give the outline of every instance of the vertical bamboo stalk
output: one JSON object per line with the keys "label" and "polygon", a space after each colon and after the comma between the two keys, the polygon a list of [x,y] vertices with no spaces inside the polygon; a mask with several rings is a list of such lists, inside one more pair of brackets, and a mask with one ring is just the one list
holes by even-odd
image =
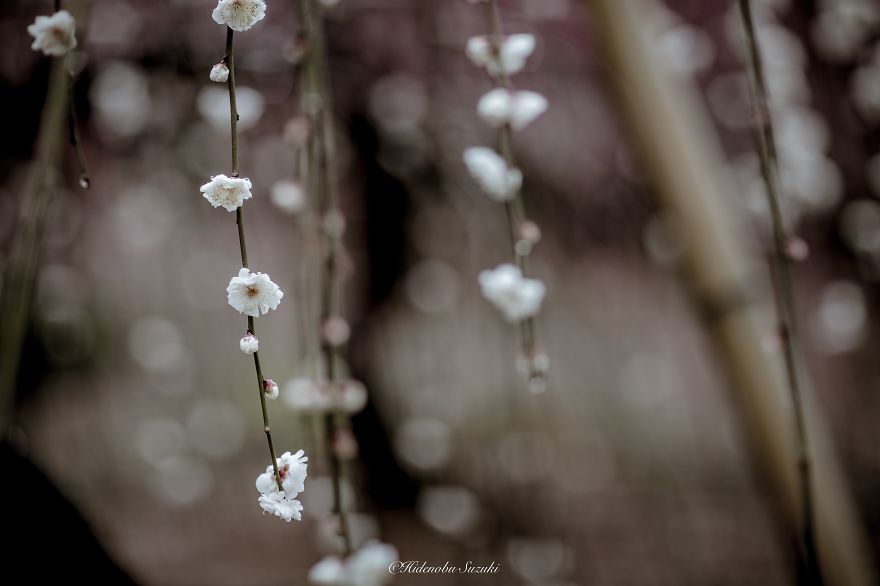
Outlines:
{"label": "vertical bamboo stalk", "polygon": [[[797,528],[801,510],[795,438],[783,366],[778,358],[762,350],[762,336],[773,329],[773,318],[765,310],[768,287],[760,263],[734,228],[735,213],[724,203],[732,201],[728,184],[720,173],[722,156],[700,103],[684,84],[675,83],[656,60],[644,27],[646,11],[642,0],[584,0],[594,18],[620,104],[632,138],[659,196],[661,204],[676,222],[685,252],[685,276],[703,312],[706,325],[726,363],[727,371],[777,499],[792,527]],[[812,433],[815,531],[818,553],[827,583],[844,586],[866,586],[876,583],[866,555],[865,542],[824,421],[804,377],[803,392],[805,419]]]}

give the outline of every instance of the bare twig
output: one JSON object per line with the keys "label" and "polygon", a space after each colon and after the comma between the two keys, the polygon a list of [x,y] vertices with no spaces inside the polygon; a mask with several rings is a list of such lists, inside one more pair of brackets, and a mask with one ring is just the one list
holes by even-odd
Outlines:
{"label": "bare twig", "polygon": [[783,348],[787,380],[794,421],[801,510],[800,559],[802,566],[801,582],[808,584],[822,584],[821,570],[816,553],[812,496],[812,486],[808,436],[798,377],[795,310],[790,269],[791,258],[787,251],[789,239],[782,214],[779,189],[778,160],[762,60],[749,0],[738,0],[739,9],[746,48],[753,110],[755,119],[761,173],[765,187],[771,217],[774,252],[771,264],[780,340]]}
{"label": "bare twig", "polygon": [[[303,92],[307,92],[311,101],[309,113],[312,126],[309,136],[308,157],[309,181],[316,197],[318,228],[320,232],[322,264],[319,281],[319,332],[331,318],[341,314],[340,260],[342,249],[340,221],[342,217],[339,207],[334,174],[335,164],[335,150],[329,82],[327,78],[326,47],[321,3],[311,0],[300,0],[300,13],[307,52],[304,65]],[[333,510],[339,521],[339,534],[342,539],[344,555],[348,555],[353,549],[346,511],[342,499],[342,484],[344,477],[344,463],[334,449],[334,439],[339,430],[346,428],[349,424],[347,415],[338,408],[325,415],[325,442],[333,490]],[[334,387],[340,383],[340,375],[337,363],[339,348],[321,334],[319,344],[324,375],[329,385]]]}

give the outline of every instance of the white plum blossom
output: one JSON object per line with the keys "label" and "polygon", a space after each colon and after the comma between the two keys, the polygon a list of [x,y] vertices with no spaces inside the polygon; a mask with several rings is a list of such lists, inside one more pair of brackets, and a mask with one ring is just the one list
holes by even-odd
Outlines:
{"label": "white plum blossom", "polygon": [[479,276],[479,282],[483,296],[497,307],[502,313],[507,321],[516,322],[534,316],[539,312],[545,292],[545,286],[541,280],[524,278],[520,269],[512,264],[506,263],[500,265],[493,270],[482,271]]}
{"label": "white plum blossom", "polygon": [[301,184],[295,181],[287,180],[282,180],[275,183],[271,188],[270,193],[271,201],[280,209],[290,214],[295,214],[300,212],[305,208],[306,202],[305,192]]}
{"label": "white plum blossom", "polygon": [[211,181],[201,186],[200,191],[208,202],[215,208],[222,206],[228,211],[233,212],[243,205],[244,201],[252,197],[251,189],[252,185],[250,180],[246,178],[228,177],[224,174],[221,174],[211,177]]}
{"label": "white plum blossom", "polygon": [[246,31],[253,27],[256,23],[264,18],[266,10],[266,4],[264,0],[219,0],[217,5],[212,14],[213,20],[219,24],[223,24],[235,31],[240,32]]}
{"label": "white plum blossom", "polygon": [[301,514],[303,507],[301,503],[294,498],[289,498],[284,491],[277,491],[266,494],[261,494],[258,499],[258,503],[264,511],[282,519],[288,523],[294,520],[300,521],[302,518]]}
{"label": "white plum blossom", "polygon": [[267,399],[274,400],[278,398],[279,394],[279,388],[277,384],[274,380],[270,379],[265,379],[263,382],[263,390],[264,394]]}
{"label": "white plum blossom", "polygon": [[[281,478],[283,490],[291,499],[304,490],[304,482],[307,476],[307,466],[308,457],[304,455],[303,449],[293,454],[286,452],[275,461],[278,468],[278,473]],[[275,481],[273,468],[270,464],[263,473],[258,476],[255,483],[258,490],[265,495],[279,490]]]}
{"label": "white plum blossom", "polygon": [[337,556],[328,556],[323,559],[311,569],[308,575],[308,582],[314,586],[380,586],[391,581],[393,576],[388,569],[391,564],[399,560],[399,554],[395,547],[375,540],[371,540],[365,544],[357,551],[344,561]]}
{"label": "white plum blossom", "polygon": [[75,19],[67,10],[61,10],[50,16],[37,16],[33,24],[27,26],[27,32],[35,38],[31,48],[36,51],[40,51],[45,55],[59,57],[65,55],[77,46],[77,42],[75,34]]}
{"label": "white plum blossom", "polygon": [[240,341],[240,348],[243,353],[248,354],[253,354],[259,350],[259,340],[252,333],[247,333]]}
{"label": "white plum blossom", "polygon": [[330,409],[331,405],[331,399],[329,395],[323,391],[322,385],[313,379],[305,377],[299,377],[288,382],[285,386],[282,399],[287,406],[296,411],[307,413],[321,413]]}
{"label": "white plum blossom", "polygon": [[286,452],[276,460],[278,471],[282,484],[282,490],[278,489],[273,467],[271,465],[267,467],[265,472],[257,477],[255,484],[257,489],[261,494],[258,501],[263,509],[289,522],[293,519],[301,520],[302,505],[295,497],[304,490],[304,481],[307,475],[307,458],[301,449],[294,454]]}
{"label": "white plum blossom", "polygon": [[491,149],[483,147],[470,147],[464,151],[464,161],[470,173],[490,198],[496,201],[508,201],[515,197],[522,184],[522,175],[519,169],[509,167],[506,162],[501,156]]}
{"label": "white plum blossom", "polygon": [[503,88],[497,88],[490,91],[481,98],[478,104],[478,112],[485,122],[492,127],[500,127],[508,124],[515,130],[521,130],[546,111],[548,104],[546,98],[538,93],[530,91],[513,91]]}
{"label": "white plum blossom", "polygon": [[227,65],[223,62],[219,62],[213,66],[209,74],[210,80],[215,82],[222,83],[227,82],[229,75],[229,69]]}
{"label": "white plum blossom", "polygon": [[252,317],[257,317],[277,308],[283,296],[283,292],[278,285],[271,281],[268,274],[253,272],[246,268],[242,268],[236,277],[231,279],[227,289],[229,304],[239,312]]}
{"label": "white plum blossom", "polygon": [[485,67],[492,76],[498,76],[502,74],[511,75],[515,74],[522,70],[528,57],[533,53],[536,43],[535,37],[530,34],[514,34],[504,38],[497,52],[490,38],[486,36],[480,36],[469,39],[466,49],[467,55],[476,66]]}

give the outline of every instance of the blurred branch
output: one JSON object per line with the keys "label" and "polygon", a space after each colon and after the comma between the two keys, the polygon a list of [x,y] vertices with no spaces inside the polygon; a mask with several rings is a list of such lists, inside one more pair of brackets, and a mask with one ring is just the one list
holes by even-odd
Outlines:
{"label": "blurred branch", "polygon": [[67,107],[67,72],[64,58],[53,59],[49,80],[47,95],[41,118],[39,133],[36,142],[36,155],[26,182],[16,230],[7,266],[4,272],[2,300],[0,304],[0,433],[6,434],[13,418],[15,392],[24,336],[31,313],[31,308],[45,227],[53,197],[57,189]]}
{"label": "blurred branch", "polygon": [[[540,393],[546,389],[545,371],[536,367],[535,317],[528,317],[518,322],[522,353],[527,365],[527,373],[530,389]],[[512,255],[515,263],[524,277],[527,276],[527,254],[521,254],[517,247],[520,238],[519,234],[527,219],[526,211],[521,192],[519,189],[513,198],[504,202]],[[504,37],[502,22],[497,0],[489,0],[487,7],[490,33],[489,37],[496,55],[500,55]],[[512,130],[510,123],[506,123],[498,129],[499,150],[509,168],[515,168],[516,164],[513,151]],[[497,86],[513,91],[512,84],[506,68],[502,67],[494,80]]]}
{"label": "blurred branch", "polygon": [[[323,365],[323,375],[334,389],[340,382],[337,360],[341,349],[324,334],[324,326],[341,314],[340,258],[343,252],[342,233],[344,218],[339,207],[335,176],[335,141],[331,107],[332,99],[327,75],[326,50],[322,4],[313,0],[300,0],[300,15],[307,50],[304,65],[303,94],[314,100],[309,113],[312,121],[312,131],[309,136],[308,163],[310,186],[314,188],[317,206],[317,227],[320,232],[322,266],[319,281],[319,312],[320,352]],[[339,534],[342,539],[344,556],[352,552],[352,543],[347,515],[342,500],[342,483],[344,476],[344,463],[334,447],[335,436],[350,426],[349,418],[340,408],[334,408],[324,417],[325,447],[332,480],[333,510],[339,521]]]}
{"label": "blurred branch", "polygon": [[804,418],[796,354],[796,324],[790,267],[791,260],[787,250],[789,240],[782,215],[779,191],[779,172],[775,141],[762,60],[749,0],[738,0],[748,59],[748,67],[754,116],[756,120],[760,166],[772,222],[774,253],[771,267],[772,271],[779,333],[783,349],[789,393],[795,426],[796,464],[798,470],[801,507],[799,550],[800,573],[806,584],[822,584],[821,568],[817,559],[815,545],[810,461],[808,432]]}
{"label": "blurred branch", "polygon": [[[586,0],[594,16],[623,113],[662,203],[676,222],[684,246],[688,283],[703,308],[706,327],[716,340],[751,427],[753,439],[791,526],[798,527],[801,496],[798,472],[790,464],[798,459],[785,376],[777,361],[762,349],[762,338],[769,321],[758,303],[764,285],[753,270],[758,261],[734,229],[734,212],[724,204],[731,201],[724,178],[716,171],[721,168],[721,152],[711,133],[701,105],[687,88],[674,83],[656,60],[643,26],[646,9],[640,0]],[[817,551],[829,583],[850,586],[865,586],[876,583],[866,559],[864,540],[823,419],[810,393],[803,392],[803,413],[811,431],[813,464],[815,532]]]}

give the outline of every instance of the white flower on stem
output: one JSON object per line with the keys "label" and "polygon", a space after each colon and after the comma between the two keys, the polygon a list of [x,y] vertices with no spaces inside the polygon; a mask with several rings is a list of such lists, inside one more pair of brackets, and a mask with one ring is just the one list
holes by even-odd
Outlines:
{"label": "white flower on stem", "polygon": [[229,212],[235,211],[243,205],[244,201],[252,197],[251,189],[252,185],[250,180],[246,178],[228,177],[224,174],[221,174],[211,177],[211,181],[201,186],[200,191],[208,202],[215,208],[222,206]]}
{"label": "white flower on stem", "polygon": [[496,128],[509,124],[515,130],[521,130],[546,111],[548,104],[546,98],[540,94],[530,91],[511,91],[504,88],[497,88],[484,95],[478,103],[478,111],[480,115],[487,124]]}
{"label": "white flower on stem", "polygon": [[[294,498],[304,490],[304,482],[307,476],[308,457],[304,455],[303,449],[293,454],[286,452],[280,457],[276,459],[276,463],[281,481],[281,490],[290,498]],[[257,477],[255,484],[258,491],[265,496],[279,491],[273,465],[268,465],[264,472]]]}
{"label": "white flower on stem", "polygon": [[533,53],[536,45],[535,37],[530,34],[516,34],[505,37],[502,41],[500,47],[496,50],[489,36],[480,36],[469,39],[466,49],[467,55],[476,66],[485,67],[492,76],[500,76],[501,74],[512,75],[522,70],[528,57]]}
{"label": "white flower on stem", "polygon": [[67,10],[61,10],[50,16],[37,16],[34,23],[27,27],[27,32],[35,38],[31,48],[36,51],[40,51],[45,55],[59,57],[65,55],[77,46],[77,42],[75,34],[75,19]]}
{"label": "white flower on stem", "polygon": [[240,348],[243,353],[248,354],[253,354],[259,350],[259,340],[252,333],[247,333],[240,341]]}
{"label": "white flower on stem", "polygon": [[308,574],[308,582],[314,586],[343,586],[345,583],[345,567],[341,559],[336,556],[327,556],[311,568]]}
{"label": "white flower on stem", "polygon": [[222,83],[227,82],[229,75],[229,69],[227,65],[223,62],[219,62],[213,66],[210,72],[209,76],[210,80],[215,82]]}
{"label": "white flower on stem", "polygon": [[219,24],[223,24],[235,31],[240,32],[246,31],[253,27],[256,23],[264,18],[266,9],[266,4],[264,0],[219,0],[217,5],[212,14],[213,20]]}
{"label": "white flower on stem", "polygon": [[393,576],[388,569],[391,564],[399,560],[399,554],[395,547],[372,539],[364,545],[346,561],[346,574],[351,584],[376,586],[389,582]]}
{"label": "white flower on stem", "polygon": [[266,494],[261,494],[258,501],[262,509],[280,518],[289,523],[292,520],[300,521],[302,518],[301,514],[303,507],[301,503],[294,498],[289,498],[284,491],[276,491]]}
{"label": "white flower on stem", "polygon": [[507,321],[515,322],[534,316],[539,312],[545,292],[545,285],[540,280],[524,278],[519,268],[506,262],[493,270],[482,271],[479,276],[479,282],[483,296],[497,307],[502,313]]}
{"label": "white flower on stem", "polygon": [[507,163],[501,156],[491,149],[483,147],[470,147],[464,151],[464,161],[470,173],[490,198],[496,201],[506,201],[514,198],[521,187],[522,181],[522,175],[519,169],[508,167]]}
{"label": "white flower on stem", "polygon": [[252,317],[257,317],[277,308],[283,296],[283,292],[275,283],[270,280],[269,275],[257,272],[252,272],[246,268],[242,268],[237,276],[231,279],[227,289],[229,304],[239,312]]}
{"label": "white flower on stem", "polygon": [[290,214],[295,214],[300,212],[305,208],[306,202],[305,192],[301,184],[297,182],[288,180],[282,180],[275,183],[271,188],[270,193],[271,201],[280,209]]}
{"label": "white flower on stem", "polygon": [[282,399],[285,404],[292,409],[304,413],[323,413],[330,409],[331,405],[331,399],[329,395],[323,391],[322,386],[316,381],[310,378],[304,377],[299,377],[292,380],[286,384],[283,393]]}
{"label": "white flower on stem", "polygon": [[274,380],[270,379],[264,379],[263,382],[263,391],[266,398],[270,400],[274,400],[278,398],[279,394],[279,388],[277,384]]}

